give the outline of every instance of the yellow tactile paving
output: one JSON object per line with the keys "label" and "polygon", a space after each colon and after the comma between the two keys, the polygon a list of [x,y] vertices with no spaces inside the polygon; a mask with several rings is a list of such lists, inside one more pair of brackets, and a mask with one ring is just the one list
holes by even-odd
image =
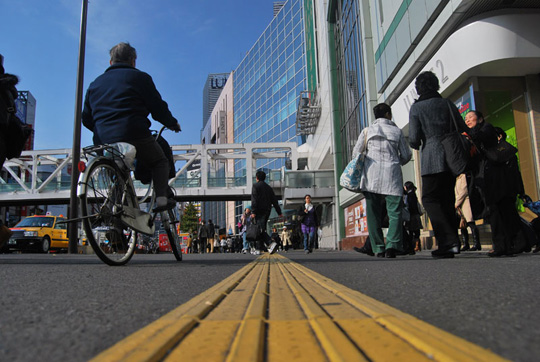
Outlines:
{"label": "yellow tactile paving", "polygon": [[489,351],[439,329],[400,311],[335,282],[279,255],[264,255],[223,281],[97,356],[94,361],[179,361],[310,361],[505,361]]}

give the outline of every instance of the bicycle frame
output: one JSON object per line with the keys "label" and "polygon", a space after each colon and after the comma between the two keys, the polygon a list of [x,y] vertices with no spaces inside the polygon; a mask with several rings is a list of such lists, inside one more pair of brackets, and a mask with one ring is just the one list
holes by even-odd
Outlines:
{"label": "bicycle frame", "polygon": [[[83,149],[86,154],[98,154],[102,151],[108,151],[110,156],[99,155],[91,160],[86,166],[86,169],[91,169],[91,166],[102,159],[112,159],[126,176],[125,178],[126,188],[132,197],[128,200],[123,200],[123,208],[114,212],[120,216],[120,220],[138,232],[148,235],[152,235],[155,229],[153,223],[154,215],[140,209],[140,204],[135,191],[132,176],[132,171],[127,167],[123,161],[123,155],[111,145],[101,145],[88,147]],[[80,176],[77,191],[78,197],[87,193],[87,185],[82,181],[84,176],[84,170]],[[152,199],[150,210],[155,199],[152,192]],[[153,186],[151,183],[149,189]]]}

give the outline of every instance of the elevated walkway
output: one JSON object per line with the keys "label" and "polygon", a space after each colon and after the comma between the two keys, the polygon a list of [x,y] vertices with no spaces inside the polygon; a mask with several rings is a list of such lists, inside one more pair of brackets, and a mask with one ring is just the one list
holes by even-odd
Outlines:
{"label": "elevated walkway", "polygon": [[[174,159],[178,171],[169,183],[176,191],[176,198],[180,201],[208,201],[249,200],[256,173],[258,160],[269,159],[285,159],[293,170],[298,169],[298,155],[296,143],[260,143],[189,145],[172,145]],[[35,203],[42,204],[69,204],[71,177],[71,149],[24,151],[20,158],[6,161],[0,175],[0,206]],[[333,186],[333,171],[326,171],[325,177],[310,171],[295,171],[289,175],[289,171],[275,170],[268,172],[267,180],[279,197],[290,198],[291,202],[302,199],[305,193],[320,194],[325,200],[335,193]],[[135,184],[139,195],[144,195],[149,187],[136,181]],[[305,188],[305,190],[290,192],[286,188]],[[236,175],[235,169],[243,169],[241,177]],[[319,186],[321,190],[312,191]]]}

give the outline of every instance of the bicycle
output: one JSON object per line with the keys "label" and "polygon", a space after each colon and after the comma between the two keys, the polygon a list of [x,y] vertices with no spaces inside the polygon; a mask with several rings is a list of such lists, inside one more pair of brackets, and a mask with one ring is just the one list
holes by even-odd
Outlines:
{"label": "bicycle", "polygon": [[[133,175],[135,159],[135,147],[127,143],[118,143],[84,147],[82,152],[89,161],[87,166],[83,161],[79,163],[80,175],[77,192],[80,202],[83,226],[89,242],[96,255],[105,263],[112,266],[125,265],[132,257],[136,248],[138,233],[153,236],[156,222],[160,221],[162,226],[165,230],[174,255],[177,261],[182,261],[182,253],[180,239],[176,232],[176,225],[179,221],[176,208],[155,213],[151,211],[155,202],[155,195],[151,182],[145,195],[138,198],[133,181]],[[141,210],[140,206],[149,199],[147,210]],[[166,127],[164,127],[156,135],[157,139]]]}

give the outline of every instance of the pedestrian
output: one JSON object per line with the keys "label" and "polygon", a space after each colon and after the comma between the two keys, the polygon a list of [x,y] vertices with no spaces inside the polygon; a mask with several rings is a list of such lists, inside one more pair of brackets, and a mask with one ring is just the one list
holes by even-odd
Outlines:
{"label": "pedestrian", "polygon": [[421,151],[422,203],[430,219],[438,246],[438,249],[431,252],[433,258],[452,258],[460,252],[455,213],[455,196],[454,192],[455,178],[446,164],[444,151],[441,141],[445,135],[455,131],[454,119],[457,120],[457,126],[460,133],[468,130],[456,106],[450,101],[444,98],[438,93],[439,87],[439,81],[434,73],[427,71],[419,74],[414,84],[419,97],[412,106],[409,115],[409,143],[412,148]]}
{"label": "pedestrian", "polygon": [[497,257],[515,254],[530,250],[523,232],[519,215],[515,205],[517,196],[523,197],[525,195],[523,183],[516,155],[517,149],[506,141],[506,133],[501,129],[496,130],[492,125],[485,121],[482,113],[473,109],[466,116],[466,124],[471,129],[468,133],[479,150],[480,156],[473,173],[477,183],[483,187],[483,192],[488,212],[488,219],[491,227],[492,235],[493,250],[487,254],[491,257]]}
{"label": "pedestrian", "polygon": [[220,245],[220,247],[219,249],[221,253],[227,253],[228,251],[227,246],[228,248],[227,240],[228,239],[224,238],[219,241]]}
{"label": "pedestrian", "polygon": [[192,248],[193,242],[193,232],[194,231],[190,230],[186,241],[187,251],[187,253],[192,253],[193,251],[193,246]]}
{"label": "pedestrian", "polygon": [[[219,237],[217,241],[215,238],[215,227],[211,219],[209,219],[207,225],[207,242],[210,248],[210,253],[214,253],[214,248],[217,246],[219,249]],[[216,240],[217,244],[216,246]]]}
{"label": "pedestrian", "polygon": [[[391,107],[383,102],[374,107],[374,114],[376,119],[371,126],[363,129],[353,150],[352,159],[356,158],[367,141],[367,150],[364,161],[364,168],[362,172],[360,183],[361,190],[365,197],[368,229],[373,253],[375,253],[380,257],[395,258],[397,254],[403,250],[402,240],[403,236],[402,214],[403,200],[403,181],[401,166],[407,163],[413,156],[401,129],[392,120]],[[385,244],[382,229],[383,202],[384,202],[389,221],[386,245]],[[361,247],[354,250],[361,251]]]}
{"label": "pedestrian", "polygon": [[207,240],[208,234],[207,227],[204,220],[202,220],[198,230],[199,244],[198,242],[199,253],[205,253],[207,248]]}
{"label": "pedestrian", "polygon": [[272,230],[271,238],[272,242],[273,242],[277,243],[276,250],[283,250],[282,241],[280,236],[275,227],[273,227]]}
{"label": "pedestrian", "polygon": [[266,232],[268,220],[273,206],[280,217],[283,215],[277,199],[273,190],[265,181],[266,177],[266,173],[262,170],[256,171],[256,183],[253,185],[251,195],[252,217],[262,232],[257,244],[255,254],[259,255],[265,245],[268,247],[269,254],[273,254],[276,250],[277,243],[271,241],[270,237]]}
{"label": "pedestrian", "polygon": [[408,241],[404,247],[404,253],[410,254],[421,250],[420,231],[423,227],[421,219],[423,212],[422,207],[418,200],[416,193],[416,187],[413,182],[407,181],[404,185],[404,206],[407,208],[410,219],[404,222],[405,230],[407,234],[403,239]]}
{"label": "pedestrian", "polygon": [[[469,197],[468,188],[467,175],[464,173],[457,177],[455,188],[455,208],[460,220],[460,226],[462,245],[460,251],[480,251],[481,247],[479,231],[474,220]],[[468,227],[470,228],[473,241],[473,245],[471,249],[469,241]],[[463,224],[461,221],[463,219]]]}
{"label": "pedestrian", "polygon": [[246,238],[246,233],[247,227],[251,224],[252,220],[251,215],[251,207],[246,207],[240,221],[241,225],[241,232],[243,240],[243,246],[242,251],[245,255],[248,251],[253,250],[254,252],[254,246],[250,245],[250,243]]}
{"label": "pedestrian", "polygon": [[180,132],[180,126],[169,110],[167,103],[163,101],[160,94],[157,90],[150,75],[135,68],[137,56],[136,50],[128,43],[121,42],[110,50],[110,67],[92,82],[87,90],[82,115],[82,122],[84,126],[94,133],[93,139],[95,144],[103,144],[119,142],[127,142],[136,147],[136,160],[150,170],[156,196],[156,207],[154,211],[161,211],[175,207],[176,203],[172,197],[172,192],[167,184],[170,170],[169,162],[162,149],[150,131],[151,123],[147,117],[150,113],[153,118],[175,132]]}
{"label": "pedestrian", "polygon": [[304,198],[305,203],[299,206],[297,214],[301,221],[301,229],[303,236],[304,253],[308,254],[312,252],[315,245],[315,239],[317,236],[316,232],[319,225],[318,217],[316,211],[316,207],[312,204],[311,199],[312,201],[311,195],[307,194]]}
{"label": "pedestrian", "polygon": [[290,231],[288,230],[287,226],[283,226],[283,231],[282,229],[281,237],[283,248],[283,250],[287,253],[289,248],[292,248],[292,244],[290,235]]}

